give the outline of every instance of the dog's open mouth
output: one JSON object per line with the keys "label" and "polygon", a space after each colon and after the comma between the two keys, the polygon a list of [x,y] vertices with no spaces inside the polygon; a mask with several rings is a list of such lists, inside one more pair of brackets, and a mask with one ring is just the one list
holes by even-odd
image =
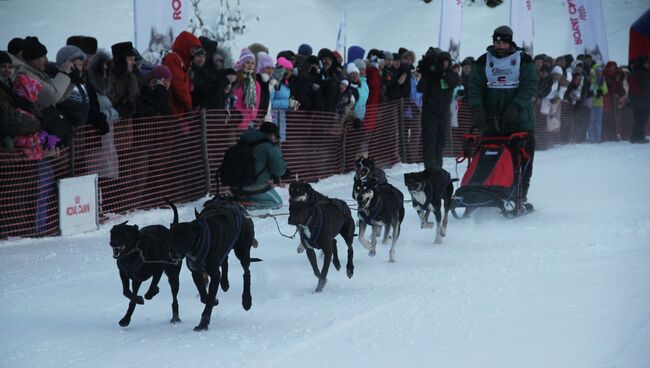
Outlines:
{"label": "dog's open mouth", "polygon": [[365,198],[360,202],[359,203],[359,207],[364,208],[365,208],[368,203],[370,200],[370,198]]}
{"label": "dog's open mouth", "polygon": [[120,257],[125,248],[125,246],[114,246],[112,247],[113,253],[113,258],[117,259],[118,258]]}

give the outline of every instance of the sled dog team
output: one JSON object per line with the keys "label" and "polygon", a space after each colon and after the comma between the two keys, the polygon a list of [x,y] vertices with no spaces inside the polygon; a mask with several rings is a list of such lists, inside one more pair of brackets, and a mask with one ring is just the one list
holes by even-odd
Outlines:
{"label": "sled dog team", "polygon": [[[252,304],[250,289],[250,263],[262,260],[250,257],[251,247],[257,247],[253,222],[244,207],[234,202],[216,198],[206,202],[200,212],[195,211],[195,220],[179,223],[176,206],[168,201],[174,213],[173,221],[169,228],[161,225],[148,226],[141,229],[126,222],[114,226],[110,232],[110,242],[120,275],[124,295],[129,301],[127,312],[119,322],[120,326],[128,326],[136,305],[153,298],[159,291],[157,284],[165,272],[172,291],[172,323],[179,322],[178,303],[179,275],[184,257],[204,307],[199,323],[194,329],[199,331],[208,329],[213,307],[218,304],[217,293],[219,288],[224,291],[229,290],[228,269],[228,256],[232,250],[244,269],[243,280],[242,307],[248,311]],[[289,224],[296,226],[300,239],[298,253],[305,252],[318,281],[315,292],[321,292],[326,284],[330,262],[338,272],[341,266],[338,255],[336,236],[340,235],[345,241],[347,252],[346,275],[351,278],[354,272],[352,243],[356,226],[350,209],[345,201],[323,195],[304,182],[292,182],[289,187]],[[389,262],[395,262],[395,250],[404,216],[404,197],[401,191],[387,182],[385,173],[370,159],[361,157],[356,162],[352,196],[357,204],[359,241],[374,257],[378,238],[382,237],[382,244],[390,244]],[[443,169],[403,174],[405,184],[411,195],[413,206],[419,215],[421,228],[435,228],[435,243],[441,243],[446,231],[453,191],[453,185],[449,173]],[[141,284],[151,278],[151,283],[143,298],[137,294]],[[315,249],[323,252],[323,265],[319,269]],[[436,217],[435,225],[427,219],[432,211]],[[370,233],[367,240],[366,231],[369,227]]]}

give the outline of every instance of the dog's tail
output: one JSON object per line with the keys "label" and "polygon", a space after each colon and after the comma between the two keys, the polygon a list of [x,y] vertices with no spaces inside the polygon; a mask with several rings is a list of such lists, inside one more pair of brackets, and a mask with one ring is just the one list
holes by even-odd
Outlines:
{"label": "dog's tail", "polygon": [[164,198],[165,202],[172,208],[174,216],[173,219],[173,224],[178,224],[178,220],[179,220],[177,207],[168,199],[166,198]]}
{"label": "dog's tail", "polygon": [[250,262],[260,262],[264,260],[257,258],[250,258]]}

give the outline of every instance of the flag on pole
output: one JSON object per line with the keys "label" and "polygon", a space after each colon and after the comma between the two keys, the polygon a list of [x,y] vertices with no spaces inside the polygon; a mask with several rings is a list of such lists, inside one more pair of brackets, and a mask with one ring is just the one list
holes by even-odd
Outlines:
{"label": "flag on pole", "polygon": [[582,54],[586,53],[590,54],[597,63],[603,63],[609,60],[608,49],[605,27],[604,17],[601,0],[565,0],[571,33],[574,46],[578,54]]}
{"label": "flag on pole", "polygon": [[347,12],[348,11],[344,10],[338,32],[337,37],[336,45],[336,49],[341,55],[345,57],[346,52],[345,47],[346,49],[347,40],[346,17]]}
{"label": "flag on pole", "polygon": [[452,59],[458,59],[460,51],[460,43],[462,31],[463,4],[463,0],[441,0],[441,16],[438,47],[442,50],[450,53]]}
{"label": "flag on pole", "polygon": [[513,40],[518,46],[523,48],[527,54],[533,56],[534,32],[534,22],[532,10],[532,0],[511,0],[510,15],[510,26],[513,31]]}

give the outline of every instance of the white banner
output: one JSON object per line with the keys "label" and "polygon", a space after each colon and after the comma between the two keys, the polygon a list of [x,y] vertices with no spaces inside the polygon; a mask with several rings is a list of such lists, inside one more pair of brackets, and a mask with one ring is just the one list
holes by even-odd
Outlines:
{"label": "white banner", "polygon": [[609,60],[607,39],[606,37],[604,17],[601,0],[565,0],[566,2],[572,38],[577,54],[582,54],[586,53],[590,54],[597,63],[603,63]]}
{"label": "white banner", "polygon": [[98,199],[97,190],[98,174],[93,174],[84,176],[62,179],[58,180],[59,192],[59,226],[61,231],[61,235],[69,235],[87,231],[98,230]]}
{"label": "white banner", "polygon": [[134,16],[135,46],[146,60],[158,63],[166,51],[171,50],[174,39],[180,32],[187,29],[188,23],[187,21],[189,8],[186,4],[190,0],[134,0]]}
{"label": "white banner", "polygon": [[527,54],[533,56],[534,32],[534,23],[532,9],[532,0],[512,0],[510,10],[510,26],[513,31],[513,41],[520,47],[524,49]]}
{"label": "white banner", "polygon": [[439,42],[438,47],[443,51],[449,52],[452,58],[457,60],[460,53],[460,43],[462,31],[463,5],[463,0],[441,0],[441,17],[439,35]]}
{"label": "white banner", "polygon": [[337,36],[336,49],[339,53],[345,57],[346,53],[347,33],[347,24],[346,26],[347,11],[344,11],[342,17]]}

